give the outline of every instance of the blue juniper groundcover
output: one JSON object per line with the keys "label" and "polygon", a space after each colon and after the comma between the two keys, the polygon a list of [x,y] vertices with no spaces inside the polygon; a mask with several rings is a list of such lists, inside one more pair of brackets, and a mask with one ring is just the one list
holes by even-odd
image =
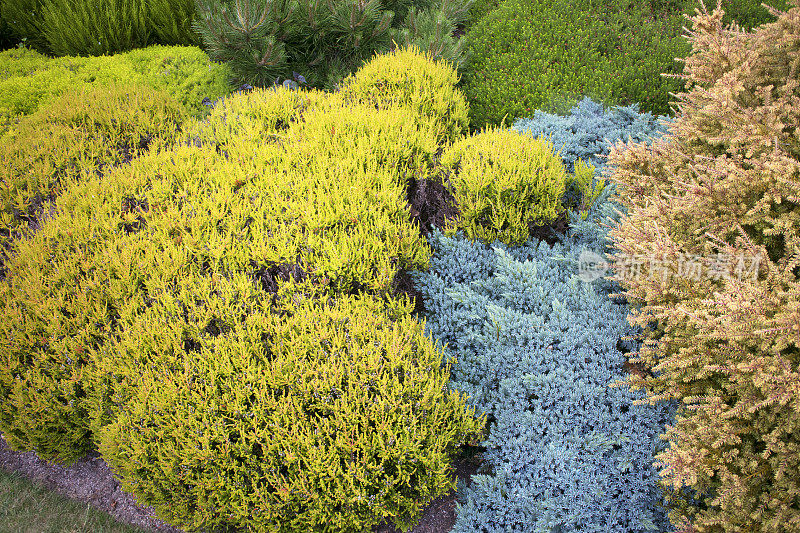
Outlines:
{"label": "blue juniper groundcover", "polygon": [[[445,346],[445,355],[457,358],[451,374],[451,386],[470,395],[470,403],[488,414],[489,428],[482,472],[473,476],[470,487],[460,487],[455,532],[627,533],[666,530],[669,526],[652,458],[664,444],[659,437],[675,415],[676,404],[633,405],[633,400],[644,398],[644,392],[608,385],[625,377],[626,352],[637,349],[633,342],[623,339],[636,332],[626,322],[627,305],[608,297],[617,288],[603,278],[587,283],[578,277],[577,258],[582,250],[591,249],[600,254],[607,249],[605,224],[615,219],[609,185],[582,222],[574,218],[571,231],[552,246],[536,239],[514,248],[496,241],[490,245],[470,241],[460,232],[450,239],[434,228],[428,238],[434,253],[429,271],[410,273],[424,299],[426,331]],[[635,107],[607,109],[585,99],[566,118],[537,112],[535,118],[517,122],[514,129],[522,134],[551,134],[567,165],[582,157],[603,168],[610,144],[617,138],[643,140],[666,129],[648,114],[639,115]]]}

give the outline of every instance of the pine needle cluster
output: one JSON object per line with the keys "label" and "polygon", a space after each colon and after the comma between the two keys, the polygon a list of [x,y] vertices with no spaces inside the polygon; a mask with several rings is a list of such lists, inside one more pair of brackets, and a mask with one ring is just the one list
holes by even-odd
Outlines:
{"label": "pine needle cluster", "polygon": [[234,82],[263,87],[289,80],[317,88],[330,90],[336,88],[343,78],[356,70],[376,52],[386,52],[399,46],[416,46],[427,52],[434,59],[444,59],[457,66],[463,63],[463,46],[452,36],[457,24],[463,22],[471,0],[429,0],[386,2],[377,0],[197,0],[197,16],[193,26],[211,57],[229,64],[234,74]]}

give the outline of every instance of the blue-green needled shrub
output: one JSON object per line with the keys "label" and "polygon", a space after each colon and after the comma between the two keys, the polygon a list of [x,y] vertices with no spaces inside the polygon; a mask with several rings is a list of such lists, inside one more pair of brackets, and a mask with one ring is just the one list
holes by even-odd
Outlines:
{"label": "blue-green needled shrub", "polygon": [[[595,167],[592,190],[601,179],[604,187],[595,201],[595,208],[585,215],[571,210],[565,211],[570,224],[569,233],[584,244],[601,243],[605,241],[603,230],[598,223],[623,206],[605,200],[614,194],[614,184],[606,184],[603,178],[608,176],[607,157],[614,142],[621,139],[648,143],[664,134],[671,119],[664,116],[655,117],[648,112],[640,113],[636,104],[625,107],[616,106],[607,108],[588,98],[583,98],[568,114],[563,116],[536,110],[531,118],[519,118],[514,123],[512,131],[535,138],[543,136],[552,142],[567,170],[571,172],[579,161],[585,161]],[[583,205],[586,192],[574,182],[567,185],[563,202],[567,205]]]}
{"label": "blue-green needled shrub", "polygon": [[[468,488],[461,486],[454,532],[516,531],[523,532],[625,532],[666,531],[668,526],[655,468],[651,467],[665,423],[671,422],[674,406],[664,404],[655,409],[631,403],[644,395],[608,385],[625,376],[626,353],[636,346],[625,338],[634,331],[626,324],[627,307],[607,297],[615,288],[601,277],[589,283],[578,278],[577,261],[582,250],[605,252],[608,228],[618,217],[619,204],[609,200],[613,187],[604,188],[583,219],[571,212],[569,233],[553,246],[534,240],[512,248],[496,241],[489,246],[468,240],[460,232],[450,239],[435,230],[428,238],[434,249],[430,271],[411,274],[424,298],[426,325],[435,339],[447,344],[446,354],[455,356],[450,385],[470,395],[470,404],[488,414],[490,435],[485,442],[485,465]],[[565,166],[580,157],[603,166],[610,142],[630,136],[646,141],[664,133],[649,114],[637,114],[633,108],[606,109],[587,98],[564,117],[536,111],[533,118],[516,121],[523,133],[553,135]]]}
{"label": "blue-green needled shrub", "polygon": [[426,324],[434,338],[447,344],[446,354],[455,357],[450,386],[470,396],[469,404],[490,417],[483,470],[473,477],[471,487],[461,489],[455,533],[498,531],[585,533],[640,533],[666,530],[667,522],[653,459],[660,447],[659,435],[671,418],[670,407],[634,406],[632,402],[645,396],[608,385],[625,377],[625,352],[633,348],[622,340],[633,332],[626,322],[627,306],[612,302],[608,296],[610,288],[602,279],[589,284],[577,278],[577,258],[583,246],[567,243],[546,244],[535,240],[515,249],[496,241],[490,249],[461,235],[449,239],[434,231],[429,240],[434,250],[429,273],[411,273],[424,299]]}

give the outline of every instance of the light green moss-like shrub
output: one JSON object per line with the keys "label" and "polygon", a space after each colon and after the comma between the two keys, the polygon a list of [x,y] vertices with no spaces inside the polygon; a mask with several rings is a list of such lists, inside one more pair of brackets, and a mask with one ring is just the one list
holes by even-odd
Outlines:
{"label": "light green moss-like shrub", "polygon": [[206,53],[198,47],[188,46],[155,46],[135,50],[119,55],[122,61],[130,65],[135,74],[144,81],[165,89],[192,114],[203,117],[208,111],[202,102],[206,97],[213,101],[231,93],[230,79],[231,75],[227,66],[211,61]]}
{"label": "light green moss-like shrub", "polygon": [[130,82],[144,84],[157,89],[163,89],[185,107],[188,112],[199,117],[208,112],[202,101],[204,97],[215,99],[231,92],[228,84],[229,72],[225,66],[212,63],[200,48],[155,46],[118,55],[85,58],[75,57],[52,58],[46,60],[32,52],[22,52],[12,49],[0,53],[0,65],[10,65],[10,74],[0,76],[0,130],[20,117],[31,113],[65,91],[84,84],[106,85],[113,82]]}
{"label": "light green moss-like shrub", "polygon": [[43,68],[51,58],[44,55],[29,48],[21,47],[23,48],[13,48],[0,52],[0,81],[16,77],[29,75]]}
{"label": "light green moss-like shrub", "polygon": [[469,125],[468,113],[469,107],[463,94],[455,86],[458,82],[458,76],[454,69],[445,62],[432,62],[415,47],[398,49],[390,53],[377,55],[357,72],[342,82],[341,95],[348,101],[359,101],[371,103],[381,108],[396,106],[402,106],[413,110],[422,117],[435,123],[437,128],[437,138],[454,140],[466,132]]}
{"label": "light green moss-like shrub", "polygon": [[442,154],[440,163],[444,172],[443,177],[447,186],[452,192],[460,212],[456,225],[471,239],[480,239],[489,244],[497,238],[506,244],[519,244],[528,241],[532,227],[553,223],[563,208],[561,202],[568,176],[551,143],[541,138],[533,139],[505,129],[492,129],[456,142]]}
{"label": "light green moss-like shrub", "polygon": [[[786,0],[771,0],[764,2],[760,0],[724,0],[719,4],[724,12],[723,25],[727,26],[735,21],[740,28],[749,31],[762,24],[775,21],[777,19],[761,4],[765,4],[782,11],[789,9],[790,3]],[[695,8],[702,11],[700,0],[686,0],[684,4],[684,14],[695,17]],[[710,11],[717,5],[715,1],[709,0],[703,3]]]}

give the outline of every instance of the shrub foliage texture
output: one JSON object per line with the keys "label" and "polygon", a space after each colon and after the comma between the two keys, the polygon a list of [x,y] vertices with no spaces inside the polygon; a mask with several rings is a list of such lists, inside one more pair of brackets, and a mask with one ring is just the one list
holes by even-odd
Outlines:
{"label": "shrub foliage texture", "polygon": [[[800,9],[794,1],[792,8],[748,34],[724,28],[720,9],[694,16],[691,38],[693,49],[685,64],[688,92],[679,95],[679,113],[666,136],[649,147],[636,143],[615,146],[610,157],[618,167],[613,176],[629,213],[612,235],[618,248],[616,276],[634,307],[630,320],[646,328],[638,359],[658,375],[631,378],[631,385],[647,389],[649,400],[678,399],[684,404],[666,435],[670,445],[658,458],[665,486],[676,493],[671,521],[683,531],[714,532],[783,532],[800,530],[800,347],[798,335],[798,282],[800,155],[797,126],[800,121]],[[702,505],[689,505],[686,488],[702,497]],[[640,262],[640,274],[632,277],[627,266]]]}
{"label": "shrub foliage texture", "polygon": [[141,85],[122,85],[114,83],[109,86],[85,85],[65,93],[35,113],[24,117],[2,137],[3,142],[0,146],[0,182],[0,245],[7,246],[8,240],[38,227],[40,217],[47,217],[52,200],[64,189],[87,173],[102,172],[129,161],[156,140],[168,143],[175,139],[178,127],[186,116],[182,106],[166,93]]}
{"label": "shrub foliage texture", "polygon": [[[425,505],[454,486],[450,465],[457,446],[479,438],[484,421],[465,406],[464,395],[447,389],[450,362],[412,317],[413,302],[396,288],[398,271],[427,268],[430,251],[408,216],[405,179],[430,173],[440,147],[431,118],[411,107],[366,105],[358,98],[278,88],[239,94],[217,102],[207,120],[188,123],[178,144],[160,143],[125,166],[79,180],[55,199],[54,212],[29,239],[15,241],[0,299],[2,352],[0,426],[15,448],[34,449],[43,457],[70,461],[96,446],[123,481],[123,485],[170,523],[191,529],[232,527],[282,531],[362,531],[386,520],[407,531]],[[428,87],[427,101],[438,101],[435,90],[453,91],[453,84],[416,81],[414,85]],[[431,61],[412,75],[433,77],[440,66]],[[252,105],[251,120],[232,121],[238,110]]]}
{"label": "shrub foliage texture", "polygon": [[91,57],[73,57],[51,58],[29,49],[12,49],[0,52],[0,134],[22,116],[30,114],[66,91],[77,88],[85,84],[106,85],[113,83],[130,83],[147,85],[154,89],[161,89],[178,101],[188,113],[199,116],[207,113],[207,108],[202,104],[204,97],[215,99],[230,93],[228,79],[231,72],[224,66],[213,63],[203,51],[196,47],[178,47],[153,46],[111,56]]}
{"label": "shrub foliage texture", "polygon": [[679,12],[658,12],[639,2],[592,2],[588,0],[506,0],[475,24],[466,35],[468,59],[464,67],[463,88],[470,102],[470,119],[473,130],[514,118],[530,116],[537,109],[547,112],[566,112],[585,95],[605,104],[639,104],[642,110],[656,114],[668,114],[669,92],[681,89],[680,81],[662,77],[660,73],[677,73],[681,67],[673,59],[684,56],[689,48],[680,37],[681,20]]}
{"label": "shrub foliage texture", "polygon": [[124,52],[154,44],[187,46],[200,44],[198,37],[190,27],[195,13],[195,0],[3,0],[0,4],[0,18],[5,20],[11,37],[40,52],[62,56],[95,56]]}
{"label": "shrub foliage texture", "polygon": [[[625,322],[626,307],[607,298],[614,286],[601,278],[589,283],[576,279],[576,264],[581,250],[605,250],[609,225],[619,218],[619,205],[611,199],[614,186],[603,187],[584,215],[569,209],[570,232],[553,245],[534,239],[510,246],[498,241],[470,242],[462,232],[448,238],[436,231],[428,237],[434,251],[429,271],[411,273],[424,298],[426,326],[456,360],[450,379],[453,387],[470,395],[469,403],[489,416],[484,466],[469,487],[460,487],[455,532],[515,531],[608,532],[631,533],[667,529],[667,518],[652,462],[661,445],[658,437],[672,417],[675,405],[635,406],[644,394],[608,387],[624,375],[625,353],[636,346],[626,340],[634,330]],[[649,114],[637,114],[632,110],[605,110],[595,102],[585,101],[567,118],[538,113],[524,123],[531,131],[547,131],[554,121],[567,121],[572,127],[559,136],[562,162],[582,164],[577,155],[591,159],[617,139],[633,135],[644,141],[662,132]],[[504,145],[515,144],[503,137]]]}

